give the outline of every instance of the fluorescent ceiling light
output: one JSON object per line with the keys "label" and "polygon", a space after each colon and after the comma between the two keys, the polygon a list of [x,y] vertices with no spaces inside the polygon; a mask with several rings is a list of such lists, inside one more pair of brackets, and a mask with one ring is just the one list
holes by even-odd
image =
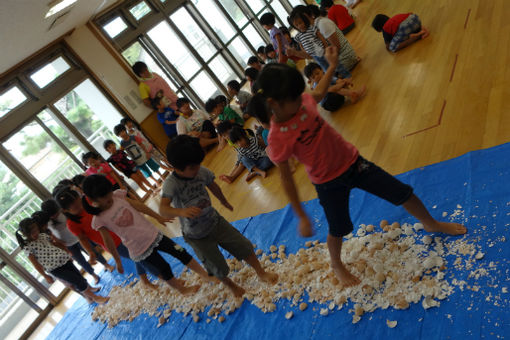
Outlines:
{"label": "fluorescent ceiling light", "polygon": [[48,12],[46,13],[45,18],[47,18],[62,11],[67,8],[74,4],[77,0],[55,0],[57,1],[50,2],[48,5],[50,8]]}

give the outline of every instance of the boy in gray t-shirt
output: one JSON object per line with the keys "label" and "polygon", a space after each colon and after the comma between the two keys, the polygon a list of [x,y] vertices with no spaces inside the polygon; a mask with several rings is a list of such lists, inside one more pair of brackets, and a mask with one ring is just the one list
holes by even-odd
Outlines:
{"label": "boy in gray t-shirt", "polygon": [[174,172],[164,182],[159,210],[162,216],[169,217],[180,217],[184,239],[194,250],[197,256],[201,260],[209,274],[215,276],[229,288],[236,297],[242,297],[246,291],[228,278],[229,268],[225,259],[218,248],[219,245],[240,260],[244,260],[254,269],[261,280],[274,285],[278,278],[276,274],[264,271],[253,250],[252,243],[227,221],[212,207],[210,198],[206,186],[228,210],[234,210],[223,194],[222,190],[214,181],[214,174],[206,168],[199,166],[205,156],[198,139],[185,135],[179,135],[168,144],[167,150],[167,159],[174,168]]}

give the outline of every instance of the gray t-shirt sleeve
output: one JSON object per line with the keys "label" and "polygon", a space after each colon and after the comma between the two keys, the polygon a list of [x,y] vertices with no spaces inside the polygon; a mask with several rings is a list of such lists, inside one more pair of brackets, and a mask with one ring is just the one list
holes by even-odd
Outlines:
{"label": "gray t-shirt sleeve", "polygon": [[162,192],[162,197],[165,198],[173,199],[175,195],[176,182],[173,180],[173,176],[171,175],[165,179],[162,189],[161,194]]}
{"label": "gray t-shirt sleeve", "polygon": [[203,179],[206,186],[210,185],[214,180],[215,178],[215,176],[213,172],[207,168],[203,167],[201,167],[199,171],[198,176],[201,176]]}

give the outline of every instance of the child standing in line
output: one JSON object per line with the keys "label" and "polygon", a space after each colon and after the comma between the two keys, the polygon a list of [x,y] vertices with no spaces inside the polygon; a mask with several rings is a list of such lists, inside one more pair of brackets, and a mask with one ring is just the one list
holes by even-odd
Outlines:
{"label": "child standing in line", "polygon": [[[336,111],[347,101],[353,104],[357,102],[366,92],[366,87],[364,86],[357,90],[350,89],[353,85],[352,78],[344,79],[333,77],[325,97],[320,101],[320,105],[325,109],[329,111]],[[307,65],[304,69],[304,74],[309,80],[310,87],[314,89],[323,77],[324,73],[321,67],[317,64],[312,62]]]}
{"label": "child standing in line", "polygon": [[120,122],[120,124],[124,125],[129,136],[134,136],[140,139],[144,147],[147,151],[152,159],[159,164],[160,167],[168,171],[172,171],[172,169],[165,159],[165,157],[154,146],[146,137],[137,127],[133,120],[127,118],[123,118]]}
{"label": "child standing in line", "polygon": [[[86,200],[83,201],[84,208],[93,215],[92,228],[99,231],[103,235],[109,235],[106,231],[111,231],[118,235],[129,251],[129,255],[132,260],[140,263],[154,275],[158,276],[168,284],[182,294],[187,295],[196,293],[201,285],[186,286],[184,281],[174,277],[170,266],[158,252],[161,251],[171,255],[206,280],[211,281],[204,269],[198,264],[186,250],[161,233],[157,228],[144,217],[142,213],[151,216],[162,224],[173,220],[173,218],[164,218],[142,203],[126,197],[126,192],[122,190],[113,191],[111,185],[101,176],[90,176],[84,181],[83,190],[88,199],[94,203],[95,207],[88,204]],[[113,254],[119,273],[123,273],[123,267],[116,249],[107,243],[108,249]]]}
{"label": "child standing in line", "polygon": [[[249,111],[256,113],[260,121],[270,124],[269,142],[267,151],[271,159],[280,169],[282,184],[299,219],[298,228],[302,236],[309,237],[313,232],[311,221],[301,206],[297,188],[289,168],[288,160],[293,154],[304,165],[310,179],[314,184],[329,225],[329,233],[327,240],[333,272],[344,287],[356,285],[361,281],[351,274],[341,260],[342,238],[354,229],[349,214],[349,196],[351,189],[356,187],[378,196],[396,205],[401,205],[424,225],[425,230],[429,232],[440,232],[452,235],[466,234],[466,227],[456,223],[439,222],[432,217],[409,185],[403,183],[360,155],[356,147],[344,140],[342,136],[321,117],[317,110],[317,102],[321,100],[326,93],[338,60],[336,49],[332,46],[325,51],[330,66],[312,94],[304,93],[305,85],[302,75],[296,70],[284,65],[270,65],[264,68],[256,82],[257,93],[249,104]],[[274,79],[280,80],[276,85]]]}
{"label": "child standing in line", "polygon": [[[72,263],[70,255],[64,245],[55,240],[52,240],[48,234],[40,232],[36,222],[31,218],[27,218],[20,221],[18,230],[15,234],[16,238],[21,249],[27,254],[28,258],[38,273],[44,277],[46,281],[51,285],[54,281],[53,276],[72,285],[78,291],[88,299],[97,303],[106,303],[109,298],[96,295],[94,292],[99,290],[90,287],[79,271]],[[49,272],[52,276],[48,275]]]}
{"label": "child standing in line", "polygon": [[112,184],[115,189],[125,189],[121,179],[115,172],[107,163],[102,161],[100,155],[94,152],[87,152],[82,155],[82,162],[88,167],[85,172],[86,176],[94,174],[100,174],[105,176]]}
{"label": "child standing in line", "polygon": [[[259,22],[265,29],[269,31],[270,39],[271,39],[275,54],[275,57],[271,58],[277,58],[276,62],[282,63],[286,63],[287,59],[286,52],[287,43],[284,36],[281,32],[275,25],[276,21],[275,16],[271,13],[264,13],[260,18]],[[266,47],[266,56],[268,55],[267,46]]]}
{"label": "child standing in line", "polygon": [[128,155],[136,164],[138,168],[143,174],[147,178],[152,178],[157,184],[158,182],[153,176],[154,173],[157,173],[161,180],[163,175],[159,172],[160,165],[151,158],[150,153],[145,147],[142,140],[136,136],[130,136],[127,132],[125,125],[119,124],[114,127],[114,131],[115,135],[121,139],[121,147],[125,150]]}
{"label": "child standing in line", "polygon": [[[121,150],[117,150],[115,143],[111,140],[106,140],[103,144],[103,146],[107,152],[109,152],[111,156],[106,160],[110,163],[119,171],[123,173],[126,177],[130,178],[135,181],[140,188],[147,193],[151,193],[153,188],[151,184],[147,180],[137,167],[134,161],[128,158],[127,154]],[[84,179],[79,183],[80,189]]]}
{"label": "child standing in line", "polygon": [[246,291],[228,277],[229,268],[218,246],[222,247],[239,260],[245,260],[256,272],[258,277],[263,281],[274,285],[278,278],[276,274],[264,271],[253,250],[252,243],[220,215],[212,206],[206,187],[212,192],[227,209],[234,210],[223,194],[222,190],[214,181],[214,173],[200,165],[205,157],[205,153],[196,138],[180,135],[169,143],[167,150],[167,157],[176,170],[165,180],[159,209],[162,215],[169,217],[180,217],[182,229],[184,239],[193,249],[204,265],[208,273],[216,277],[229,288],[236,297],[242,297]]}
{"label": "child standing in line", "polygon": [[245,181],[249,181],[258,175],[266,179],[267,175],[267,171],[274,165],[266,154],[264,145],[262,139],[257,136],[250,130],[246,130],[241,127],[234,126],[229,134],[229,140],[237,146],[235,148],[238,153],[238,163],[239,161],[250,171]]}
{"label": "child standing in line", "polygon": [[[239,106],[244,114],[247,114],[246,108],[247,108],[248,103],[252,96],[251,94],[245,91],[241,90],[241,86],[239,82],[235,80],[231,80],[233,81],[228,82],[227,86],[228,92],[230,96],[235,97],[236,102]],[[243,118],[247,119],[246,117]]]}
{"label": "child standing in line", "polygon": [[[115,233],[108,231],[103,234],[91,228],[93,216],[84,210],[82,202],[83,198],[74,190],[68,187],[60,190],[55,197],[56,200],[67,218],[67,227],[80,241],[84,249],[88,252],[91,262],[95,262],[96,256],[92,247],[91,242],[101,245],[107,251],[114,255],[110,249],[114,248],[120,257],[130,259],[128,249],[122,244],[120,239]],[[143,266],[139,263],[135,263],[135,268],[136,272],[139,276],[142,283],[151,288],[157,288],[150,281]]]}
{"label": "child standing in line", "polygon": [[419,18],[416,14],[410,13],[406,13],[404,14],[398,14],[392,17],[391,18],[383,14],[377,14],[372,23],[372,27],[378,32],[382,32],[387,50],[391,52],[396,52],[404,48],[421,39],[424,39],[429,36],[429,32],[424,26],[423,28]]}
{"label": "child standing in line", "polygon": [[99,253],[92,248],[93,257],[89,257],[91,263],[87,262],[82,253],[85,251],[78,238],[69,231],[66,224],[67,220],[61,209],[55,200],[52,199],[42,202],[41,206],[42,214],[39,214],[35,219],[39,226],[43,228],[46,226],[56,240],[63,244],[70,252],[73,259],[88,273],[94,278],[96,285],[100,279],[90,264],[94,264],[96,258],[105,268],[105,269],[111,272],[114,268],[108,264],[105,258]]}

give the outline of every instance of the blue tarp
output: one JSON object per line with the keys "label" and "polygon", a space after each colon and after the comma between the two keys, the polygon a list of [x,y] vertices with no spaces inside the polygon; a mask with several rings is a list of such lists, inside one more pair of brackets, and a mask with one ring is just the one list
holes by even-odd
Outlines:
{"label": "blue tarp", "polygon": [[[158,318],[143,315],[131,322],[122,322],[110,330],[103,324],[91,321],[90,315],[93,309],[82,299],[76,302],[57,325],[48,338],[53,339],[232,339],[282,339],[287,338],[310,339],[347,336],[368,339],[399,338],[404,339],[510,338],[510,294],[503,292],[505,287],[510,288],[510,248],[505,240],[510,229],[510,156],[510,143],[489,149],[471,152],[458,158],[410,171],[396,177],[415,187],[415,192],[430,210],[434,217],[464,223],[468,228],[467,239],[477,242],[486,256],[478,263],[489,270],[489,275],[479,278],[468,278],[469,272],[459,272],[454,269],[453,258],[448,258],[447,280],[453,274],[456,279],[481,286],[478,292],[456,288],[455,292],[441,303],[440,307],[424,310],[420,304],[415,304],[406,310],[379,310],[364,316],[358,324],[352,324],[352,314],[347,313],[350,305],[325,317],[319,315],[319,305],[313,304],[304,312],[295,313],[291,321],[284,318],[286,311],[297,310],[287,301],[277,302],[277,311],[265,314],[247,301],[221,324],[215,321],[208,324],[203,321],[208,317],[201,314],[202,321],[194,323],[190,317],[174,312],[167,323],[157,329]],[[271,244],[287,245],[287,253],[293,253],[303,246],[306,240],[298,236],[296,230],[296,219],[289,206],[280,210],[237,221],[232,224],[267,253]],[[355,189],[351,195],[351,215],[355,226],[361,224],[378,224],[381,219],[412,223],[417,222],[401,208],[396,207],[371,195]],[[305,207],[315,224],[316,235],[312,238],[324,242],[327,234],[327,225],[322,209],[316,199],[305,203]],[[102,294],[109,291],[113,285],[119,284],[125,280],[125,276],[106,272],[101,276]],[[175,259],[167,257],[175,272],[180,272],[182,266]],[[398,321],[398,326],[392,330],[386,326],[386,319]],[[126,261],[125,268],[128,273],[134,272],[134,266]],[[176,239],[179,244],[184,245],[183,239]],[[446,211],[449,217],[441,217]]]}

